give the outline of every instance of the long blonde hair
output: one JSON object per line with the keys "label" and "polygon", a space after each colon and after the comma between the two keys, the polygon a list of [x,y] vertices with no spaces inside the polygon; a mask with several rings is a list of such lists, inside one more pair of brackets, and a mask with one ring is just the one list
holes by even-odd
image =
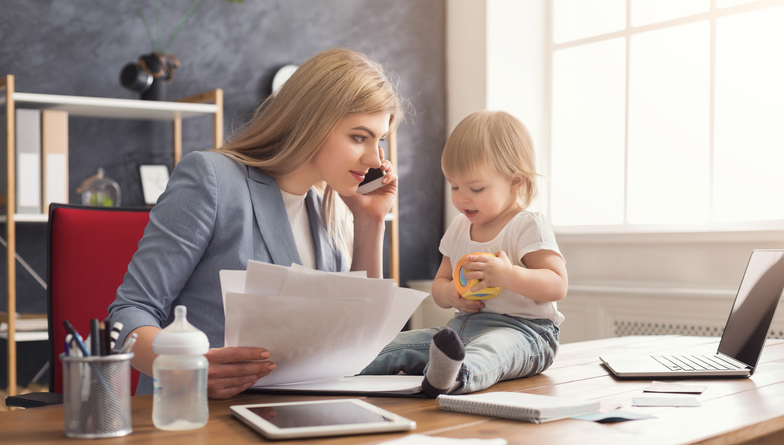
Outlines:
{"label": "long blonde hair", "polygon": [[524,125],[511,114],[501,111],[477,111],[468,116],[459,123],[448,138],[442,156],[442,169],[445,174],[470,174],[487,167],[508,178],[520,172],[524,177],[524,184],[518,191],[518,201],[523,208],[528,207],[537,194],[537,179],[535,155],[532,138]]}
{"label": "long blonde hair", "polygon": [[[335,47],[315,55],[301,65],[276,93],[267,98],[256,110],[248,123],[242,127],[233,140],[215,151],[234,157],[241,163],[258,168],[269,176],[277,177],[289,174],[308,162],[316,153],[339,122],[347,116],[385,112],[390,113],[390,132],[394,130],[403,118],[404,110],[396,85],[390,81],[381,65],[361,53],[340,47]],[[337,212],[338,194],[326,184],[318,184],[319,191],[323,192],[322,210],[327,228],[337,247],[351,255],[352,230],[346,212]]]}

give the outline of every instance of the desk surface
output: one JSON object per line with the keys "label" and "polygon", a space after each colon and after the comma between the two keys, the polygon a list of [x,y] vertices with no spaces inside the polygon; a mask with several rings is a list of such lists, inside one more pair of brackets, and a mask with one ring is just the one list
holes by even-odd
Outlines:
{"label": "desk surface", "polygon": [[[635,444],[742,443],[746,442],[778,444],[784,443],[784,340],[768,340],[757,372],[751,379],[689,380],[690,384],[708,385],[708,389],[697,397],[703,406],[695,408],[630,408],[635,411],[653,414],[657,418],[608,424],[569,419],[539,425],[479,416],[445,412],[437,409],[433,399],[371,397],[364,400],[418,422],[414,433],[456,438],[504,438],[511,444],[533,443],[560,444]],[[600,400],[604,411],[619,406],[629,409],[632,397],[642,395],[642,389],[650,384],[650,380],[618,380],[608,375],[597,358],[601,353],[648,353],[673,349],[714,353],[719,339],[705,337],[651,336],[647,337],[621,337],[562,345],[554,364],[544,373],[534,377],[498,383],[490,391],[523,391],[532,393]],[[264,442],[263,438],[231,416],[229,405],[296,400],[323,399],[328,397],[242,394],[228,400],[210,400],[210,420],[205,428],[186,432],[168,432],[155,429],[151,420],[151,395],[132,398],[133,434],[122,438],[89,441],[93,443],[129,444],[164,443],[168,444],[225,443],[234,445]],[[17,444],[55,442],[75,443],[62,435],[63,415],[62,406],[0,413],[0,442]],[[404,436],[400,433],[277,442],[286,445],[305,443],[334,444],[376,444]]]}

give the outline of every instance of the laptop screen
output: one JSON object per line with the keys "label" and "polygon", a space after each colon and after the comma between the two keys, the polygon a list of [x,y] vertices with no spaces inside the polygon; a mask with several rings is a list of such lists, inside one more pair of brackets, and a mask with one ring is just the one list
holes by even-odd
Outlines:
{"label": "laptop screen", "polygon": [[743,277],[730,315],[724,330],[718,351],[755,368],[766,339],[769,328],[784,287],[784,250],[755,250],[752,254]]}

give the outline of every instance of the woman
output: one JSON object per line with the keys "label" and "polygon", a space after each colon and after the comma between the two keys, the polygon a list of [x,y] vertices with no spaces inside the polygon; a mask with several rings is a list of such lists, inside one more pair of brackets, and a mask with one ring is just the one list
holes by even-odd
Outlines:
{"label": "woman", "polygon": [[[327,271],[366,270],[369,277],[381,278],[384,220],[397,192],[397,179],[378,144],[402,119],[401,98],[379,64],[358,53],[344,48],[332,48],[305,61],[276,94],[265,101],[235,139],[217,150],[189,153],[173,171],[170,182],[150,215],[150,221],[109,312],[112,320],[124,323],[120,341],[133,331],[138,334],[132,366],[142,372],[136,394],[152,393],[152,340],[159,330],[171,322],[175,305],[187,305],[189,321],[207,334],[210,341],[208,391],[211,398],[228,398],[244,390],[275,369],[274,358],[263,348],[222,347],[225,323],[219,276],[220,269],[245,269],[248,258],[290,267],[292,262]],[[357,187],[370,167],[385,170],[384,186],[364,196],[356,193]],[[286,318],[297,314],[280,314]]]}

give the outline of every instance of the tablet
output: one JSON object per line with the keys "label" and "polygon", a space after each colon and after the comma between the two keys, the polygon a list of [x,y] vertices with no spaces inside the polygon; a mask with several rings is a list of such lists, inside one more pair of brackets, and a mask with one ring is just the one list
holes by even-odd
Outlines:
{"label": "tablet", "polygon": [[352,399],[339,399],[299,402],[238,405],[230,407],[232,414],[268,439],[285,439],[364,434],[413,430],[416,426],[415,422],[360,400]]}

